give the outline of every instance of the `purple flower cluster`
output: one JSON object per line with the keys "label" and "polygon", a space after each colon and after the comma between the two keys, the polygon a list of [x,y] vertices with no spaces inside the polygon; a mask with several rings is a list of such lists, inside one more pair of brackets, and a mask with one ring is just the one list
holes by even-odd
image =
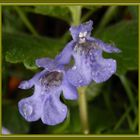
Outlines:
{"label": "purple flower cluster", "polygon": [[[41,118],[43,123],[49,125],[55,125],[63,122],[67,115],[67,106],[59,100],[62,93],[63,93],[64,98],[71,100],[75,100],[78,98],[77,87],[89,85],[93,81],[97,83],[103,82],[109,79],[116,71],[116,60],[112,59],[107,59],[103,58],[102,53],[104,51],[110,53],[119,53],[120,51],[119,49],[109,44],[107,44],[98,39],[94,38],[90,36],[92,29],[93,22],[91,20],[78,26],[71,27],[70,30],[73,40],[69,42],[63,50],[54,60],[47,58],[36,59],[36,65],[45,69],[38,73],[31,79],[27,81],[20,82],[19,88],[24,89],[28,89],[34,86],[34,94],[27,98],[20,100],[18,104],[20,114],[28,121],[35,121]],[[73,66],[68,69],[64,66],[70,63],[71,57],[73,57],[75,62]]]}

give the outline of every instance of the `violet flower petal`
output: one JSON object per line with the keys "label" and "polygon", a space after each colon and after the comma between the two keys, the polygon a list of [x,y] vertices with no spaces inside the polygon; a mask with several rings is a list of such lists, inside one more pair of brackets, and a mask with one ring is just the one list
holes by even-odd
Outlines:
{"label": "violet flower petal", "polygon": [[75,43],[76,42],[72,41],[68,43],[61,53],[57,56],[56,55],[55,61],[56,61],[60,64],[65,65],[63,64],[68,64],[70,60],[72,53],[73,47]]}
{"label": "violet flower petal", "polygon": [[60,123],[63,122],[67,115],[67,109],[66,105],[63,104],[60,100],[60,91],[55,91],[55,93],[51,93],[51,95],[46,98],[44,103],[43,106],[43,110],[42,114],[41,119],[44,124],[51,125],[55,125]]}
{"label": "violet flower petal", "polygon": [[117,49],[113,43],[113,45],[106,43],[105,43],[102,41],[98,39],[91,37],[89,37],[88,40],[91,41],[96,42],[97,46],[104,51],[108,53],[120,53],[121,51],[118,47]]}
{"label": "violet flower petal", "polygon": [[76,87],[69,83],[67,79],[63,82],[62,91],[63,89],[63,94],[65,98],[65,99],[74,100],[78,99],[78,95]]}
{"label": "violet flower petal", "polygon": [[36,95],[36,94],[33,95],[27,98],[20,100],[18,104],[19,111],[22,116],[28,121],[30,122],[32,121],[36,121],[40,118],[42,111],[42,102],[41,97]]}

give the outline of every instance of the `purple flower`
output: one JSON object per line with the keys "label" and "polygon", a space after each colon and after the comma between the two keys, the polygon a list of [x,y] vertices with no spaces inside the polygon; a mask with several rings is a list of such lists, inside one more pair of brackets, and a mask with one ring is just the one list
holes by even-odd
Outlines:
{"label": "purple flower", "polygon": [[63,64],[68,64],[71,58],[72,55],[74,57],[75,63],[72,68],[68,70],[66,75],[68,79],[75,87],[88,85],[91,81],[95,81],[96,83],[100,83],[105,81],[109,79],[116,71],[116,60],[112,59],[107,59],[103,58],[102,53],[104,51],[110,53],[119,53],[120,51],[119,49],[109,44],[105,43],[98,39],[91,37],[90,36],[92,29],[93,22],[91,20],[78,26],[71,27],[70,30],[73,40],[69,42],[61,53],[55,58],[58,63]]}
{"label": "purple flower", "polygon": [[74,100],[78,98],[78,96],[76,88],[69,83],[65,74],[65,72],[63,66],[59,65],[54,61],[50,59],[46,58],[41,58],[43,59],[38,59],[37,58],[36,63],[38,67],[42,67],[45,69],[44,70],[38,73],[31,79],[27,81],[22,81],[19,86],[19,88],[24,89],[28,89],[34,86],[34,91],[33,95],[27,98],[20,100],[18,104],[20,114],[28,121],[30,122],[32,121],[36,121],[41,118],[42,122],[45,124],[51,125],[55,125],[62,122],[66,118],[67,114],[67,108],[65,104],[60,101],[60,97],[62,90],[63,92],[63,96],[67,99],[69,99]]}
{"label": "purple flower", "polygon": [[3,127],[2,128],[2,134],[11,134],[11,133],[7,128]]}

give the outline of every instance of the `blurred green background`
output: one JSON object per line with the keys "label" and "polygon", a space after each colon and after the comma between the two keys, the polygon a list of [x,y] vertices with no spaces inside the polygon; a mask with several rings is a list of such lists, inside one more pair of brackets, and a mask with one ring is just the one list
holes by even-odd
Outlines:
{"label": "blurred green background", "polygon": [[14,134],[71,134],[83,134],[79,114],[78,101],[70,101],[63,99],[69,110],[68,118],[61,124],[54,126],[48,126],[43,124],[41,120],[34,122],[26,122],[18,112],[17,103],[21,99],[32,95],[33,89],[27,90],[22,90],[18,89],[18,84],[23,80],[29,79],[39,70],[35,64],[35,58],[48,57],[54,58],[64,47],[71,38],[69,31],[69,27],[72,25],[76,25],[89,20],[94,20],[94,28],[92,34],[93,37],[99,38],[108,43],[113,43],[123,51],[119,54],[109,54],[103,53],[104,57],[113,58],[117,60],[117,73],[114,75],[107,81],[101,84],[92,83],[87,87],[85,92],[88,105],[88,114],[90,134],[138,134],[138,56],[138,6],[104,6],[100,5],[96,6],[85,6],[87,5],[79,6],[51,6],[3,6],[2,9],[2,81],[2,125],[8,129]]}

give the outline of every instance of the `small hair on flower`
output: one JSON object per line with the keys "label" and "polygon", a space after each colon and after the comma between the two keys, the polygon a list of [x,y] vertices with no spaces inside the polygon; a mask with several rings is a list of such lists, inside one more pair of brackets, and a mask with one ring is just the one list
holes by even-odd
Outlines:
{"label": "small hair on flower", "polygon": [[63,95],[65,99],[75,100],[78,98],[77,89],[73,85],[68,82],[65,72],[64,67],[61,65],[56,65],[58,64],[54,61],[48,58],[43,58],[35,60],[38,67],[42,67],[45,69],[44,70],[38,73],[31,79],[27,81],[22,81],[19,86],[19,88],[24,89],[28,89],[34,86],[34,92],[32,96],[25,98],[20,100],[18,104],[20,114],[28,121],[30,122],[32,121],[36,121],[41,118],[41,119],[44,124],[51,125],[55,125],[60,123],[64,121],[64,120],[67,116],[67,106],[63,103],[60,100],[60,96],[62,91],[63,91]]}
{"label": "small hair on flower", "polygon": [[90,36],[91,34],[93,22],[90,19],[88,22],[81,24],[78,26],[74,26],[70,27],[70,30],[73,40],[69,42],[63,50],[55,59],[57,62],[64,65],[69,63],[72,55],[76,63],[72,66],[72,68],[68,70],[66,74],[69,81],[73,85],[77,87],[82,86],[88,85],[89,83],[93,81],[97,83],[100,83],[105,81],[109,79],[116,71],[116,60],[109,58],[111,59],[104,59],[102,55],[103,51],[107,52],[108,53],[117,53],[121,52],[120,49],[119,49],[112,45],[105,43],[104,42],[100,40]]}

